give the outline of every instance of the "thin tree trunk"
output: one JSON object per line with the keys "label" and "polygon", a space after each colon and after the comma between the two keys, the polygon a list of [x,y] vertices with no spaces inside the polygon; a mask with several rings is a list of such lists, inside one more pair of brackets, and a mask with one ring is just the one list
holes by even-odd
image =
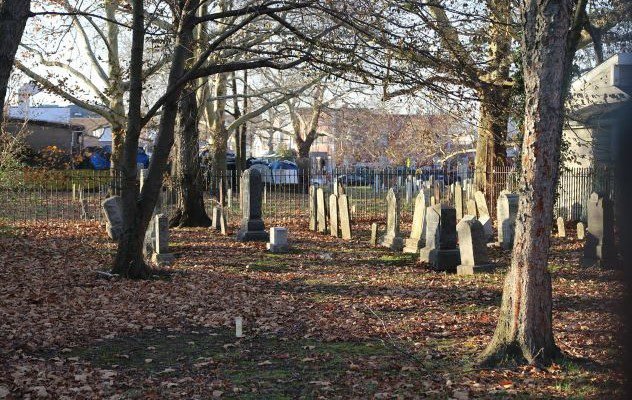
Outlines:
{"label": "thin tree trunk", "polygon": [[17,50],[24,32],[25,26],[30,13],[30,0],[0,0],[0,118],[4,111],[5,99],[10,76],[14,63]]}
{"label": "thin tree trunk", "polygon": [[522,362],[547,364],[560,353],[555,343],[552,328],[552,296],[551,277],[547,270],[548,254],[552,224],[553,206],[558,178],[559,153],[563,120],[564,82],[566,70],[566,41],[571,19],[573,0],[522,0],[521,11],[524,31],[522,44],[523,54],[523,69],[526,95],[520,197],[512,262],[505,281],[499,319],[493,339],[482,356],[482,364],[493,364],[509,359]]}
{"label": "thin tree trunk", "polygon": [[175,169],[174,173],[175,183],[178,190],[178,200],[177,209],[170,222],[171,227],[201,227],[210,226],[211,222],[205,210],[203,195],[202,180],[200,174],[198,112],[198,106],[195,92],[196,82],[186,85],[185,92],[180,101],[178,131],[175,140]]}

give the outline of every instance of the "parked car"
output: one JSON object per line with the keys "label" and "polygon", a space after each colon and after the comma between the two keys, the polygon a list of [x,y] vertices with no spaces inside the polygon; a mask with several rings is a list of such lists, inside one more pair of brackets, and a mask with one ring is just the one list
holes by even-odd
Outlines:
{"label": "parked car", "polygon": [[338,181],[346,185],[353,186],[363,186],[370,185],[371,183],[368,177],[364,175],[352,174],[347,174],[343,175],[340,175],[337,177]]}
{"label": "parked car", "polygon": [[270,166],[272,173],[274,183],[279,184],[299,184],[298,171],[298,167],[296,163],[290,161],[284,160],[278,160],[271,163]]}

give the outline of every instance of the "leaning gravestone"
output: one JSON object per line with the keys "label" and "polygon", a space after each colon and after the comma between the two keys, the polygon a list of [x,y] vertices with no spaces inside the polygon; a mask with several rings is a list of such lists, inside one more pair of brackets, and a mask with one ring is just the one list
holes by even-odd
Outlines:
{"label": "leaning gravestone", "polygon": [[265,226],[262,217],[262,182],[261,173],[255,169],[247,169],[242,175],[242,185],[241,189],[242,195],[242,217],[241,226],[237,233],[236,237],[238,241],[267,241],[269,237],[268,232],[265,231]]}
{"label": "leaning gravestone", "polygon": [[480,272],[489,272],[494,268],[489,262],[486,243],[485,233],[482,224],[474,216],[466,215],[456,226],[458,237],[461,264],[457,266],[457,275],[470,275]]}
{"label": "leaning gravestone", "polygon": [[583,223],[584,222],[579,222],[578,221],[576,230],[577,232],[577,239],[580,240],[584,240],[585,236],[585,227]]}
{"label": "leaning gravestone", "polygon": [[435,200],[435,204],[439,204],[441,203],[442,195],[442,182],[438,181],[435,181],[433,187],[433,195]]}
{"label": "leaning gravestone", "polygon": [[346,194],[342,194],[338,196],[338,201],[339,223],[342,236],[342,239],[347,240],[351,240],[352,236],[351,231],[351,219],[349,203],[348,198]]}
{"label": "leaning gravestone", "polygon": [[463,190],[462,186],[460,182],[456,182],[454,185],[454,199],[456,214],[457,221],[459,221],[463,218],[464,214]]}
{"label": "leaning gravestone", "polygon": [[614,224],[614,213],[612,201],[606,196],[592,193],[587,204],[588,222],[586,240],[584,246],[584,253],[582,261],[582,265],[587,266],[598,264],[602,266],[614,267],[617,263],[617,250],[615,245]]}
{"label": "leaning gravestone", "polygon": [[456,225],[456,214],[455,209],[441,204],[438,204],[427,208],[426,215],[426,246],[420,250],[420,261],[429,263],[433,269],[444,271],[454,271],[456,267],[460,262],[460,255],[456,245],[457,244]]}
{"label": "leaning gravestone", "polygon": [[316,186],[310,184],[309,189],[309,229],[316,232],[317,226],[317,199],[316,190],[317,192]]}
{"label": "leaning gravestone", "polygon": [[426,207],[427,207],[424,193],[421,191],[416,198],[410,237],[405,242],[404,253],[418,253],[420,248],[423,247],[423,241],[425,237],[425,217]]}
{"label": "leaning gravestone", "polygon": [[466,203],[467,214],[475,216],[477,216],[477,210],[475,200],[471,199],[468,199]]}
{"label": "leaning gravestone", "polygon": [[330,235],[334,237],[339,237],[339,223],[338,200],[338,196],[335,194],[331,194],[329,197],[329,219]]}
{"label": "leaning gravestone", "polygon": [[498,242],[502,249],[512,249],[515,232],[515,224],[519,201],[519,195],[504,191],[500,193],[497,202],[497,213],[498,235]]}
{"label": "leaning gravestone", "polygon": [[321,233],[325,233],[327,228],[327,213],[325,197],[325,193],[323,188],[319,187],[316,192],[317,206],[317,231]]}
{"label": "leaning gravestone", "polygon": [[154,230],[155,234],[155,242],[152,257],[153,262],[158,265],[163,265],[172,263],[174,260],[173,254],[169,252],[169,226],[168,217],[163,214],[159,214],[154,217],[153,223],[155,224]]}
{"label": "leaning gravestone", "polygon": [[390,248],[392,250],[401,251],[403,247],[403,239],[400,232],[400,200],[396,191],[392,188],[388,190],[387,199],[387,221],[386,234],[381,238],[380,243],[381,246]]}
{"label": "leaning gravestone", "polygon": [[478,215],[478,219],[483,226],[487,240],[490,241],[493,237],[493,233],[492,220],[487,207],[485,196],[482,191],[478,191],[474,194]]}
{"label": "leaning gravestone", "polygon": [[270,230],[270,241],[266,244],[266,248],[273,253],[285,253],[289,251],[289,247],[287,237],[287,229],[283,227],[272,227]]}
{"label": "leaning gravestone", "polygon": [[378,224],[376,223],[372,223],[371,228],[371,233],[370,244],[372,247],[376,247],[377,246],[378,234]]}
{"label": "leaning gravestone", "polygon": [[562,217],[558,217],[556,221],[557,225],[557,236],[561,238],[565,238],[566,236],[565,223],[563,218]]}
{"label": "leaning gravestone", "polygon": [[119,238],[123,231],[122,200],[120,196],[113,196],[106,199],[102,202],[102,208],[106,223],[106,232],[111,239],[118,241]]}

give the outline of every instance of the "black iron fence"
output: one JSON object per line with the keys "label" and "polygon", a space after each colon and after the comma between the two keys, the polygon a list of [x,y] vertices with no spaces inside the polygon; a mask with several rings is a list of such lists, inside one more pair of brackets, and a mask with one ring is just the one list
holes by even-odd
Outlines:
{"label": "black iron fence", "polygon": [[[385,218],[385,198],[389,188],[396,187],[402,202],[402,219],[406,221],[412,218],[415,196],[424,188],[430,196],[439,196],[441,201],[454,205],[454,188],[457,182],[461,184],[465,199],[473,198],[475,190],[473,183],[474,169],[452,170],[417,170],[395,169],[341,168],[330,170],[313,170],[309,172],[289,169],[271,170],[264,166],[253,166],[261,171],[264,184],[263,205],[264,217],[272,222],[307,218],[309,185],[319,185],[331,193],[336,182],[342,183],[349,198],[352,215],[357,220]],[[31,170],[0,172],[0,218],[8,220],[91,219],[102,220],[101,203],[112,191],[120,187],[120,178],[110,176],[109,171],[76,170],[69,171]],[[586,220],[586,200],[593,191],[607,192],[614,198],[614,178],[611,170],[588,168],[562,170],[557,196],[555,214],[569,220]],[[240,214],[239,187],[239,176],[235,171],[227,170],[217,175],[205,170],[200,178],[204,189],[205,204],[210,214],[210,209],[219,202],[220,191],[224,193],[224,206],[230,217],[238,218]],[[502,190],[518,191],[518,173],[512,168],[501,168],[492,172],[492,184],[487,190],[488,206],[491,215],[495,217],[496,199]],[[171,216],[175,211],[179,192],[166,180],[162,190],[161,212]]]}

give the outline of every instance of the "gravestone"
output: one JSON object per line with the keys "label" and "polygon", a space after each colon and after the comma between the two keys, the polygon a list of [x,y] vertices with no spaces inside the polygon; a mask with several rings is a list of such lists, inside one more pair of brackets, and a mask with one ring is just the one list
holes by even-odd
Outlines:
{"label": "gravestone", "polygon": [[169,252],[169,224],[168,217],[162,213],[154,216],[153,223],[155,224],[154,229],[155,241],[153,249],[152,260],[156,265],[163,265],[172,263],[174,260],[173,254]]}
{"label": "gravestone", "polygon": [[319,187],[316,192],[317,206],[317,231],[321,233],[325,233],[327,228],[327,211],[325,197],[325,193],[323,188]]}
{"label": "gravestone", "polygon": [[584,222],[578,222],[576,232],[577,230],[577,239],[580,240],[584,240],[585,236],[585,227],[583,223]]}
{"label": "gravestone", "polygon": [[267,241],[269,237],[268,232],[265,231],[265,226],[262,217],[262,180],[261,173],[255,169],[247,169],[242,175],[242,185],[241,189],[242,195],[242,217],[241,226],[237,233],[236,237],[238,241]]}
{"label": "gravestone", "polygon": [[351,229],[351,218],[348,198],[346,194],[342,194],[338,196],[338,202],[339,222],[341,233],[342,239],[347,240],[351,240],[352,236]]}
{"label": "gravestone", "polygon": [[338,200],[338,196],[335,194],[331,194],[329,197],[329,221],[330,235],[334,237],[339,237],[339,223]]}
{"label": "gravestone", "polygon": [[565,238],[566,236],[565,223],[563,218],[562,217],[558,217],[556,221],[557,225],[557,236],[561,238]]}
{"label": "gravestone", "polygon": [[498,235],[498,242],[501,247],[502,248],[507,250],[512,248],[515,234],[515,224],[519,201],[519,195],[504,191],[500,193],[497,202],[497,213]]}
{"label": "gravestone", "polygon": [[310,184],[309,189],[309,229],[316,232],[317,226],[317,205],[316,186]]}
{"label": "gravestone", "polygon": [[405,201],[408,205],[412,200],[413,192],[413,181],[411,176],[406,177],[405,192]]}
{"label": "gravestone", "polygon": [[222,211],[222,207],[218,206],[214,206],[212,209],[212,214],[211,219],[212,223],[211,224],[211,228],[215,230],[221,230],[221,225],[220,227]]}
{"label": "gravestone", "polygon": [[433,195],[435,200],[435,204],[439,204],[441,203],[442,195],[442,186],[440,182],[439,181],[435,181],[433,185]]}
{"label": "gravestone", "polygon": [[289,247],[287,237],[287,229],[283,227],[272,227],[270,230],[270,241],[266,244],[266,248],[273,253],[285,253],[289,251]]}
{"label": "gravestone", "polygon": [[220,234],[226,236],[227,234],[227,220],[225,211],[222,207],[220,217]]}
{"label": "gravestone", "polygon": [[457,230],[461,264],[457,266],[457,275],[469,275],[480,272],[490,272],[494,266],[490,264],[487,252],[486,239],[483,226],[473,215],[466,215],[457,225]]}
{"label": "gravestone", "polygon": [[80,216],[82,220],[87,220],[89,219],[88,206],[89,208],[88,201],[84,198],[82,198],[80,201]]}
{"label": "gravestone", "polygon": [[425,236],[425,217],[426,207],[427,207],[424,193],[420,192],[416,197],[410,236],[405,242],[404,253],[417,253],[421,247],[423,247]]}
{"label": "gravestone", "polygon": [[488,208],[486,203],[486,199],[484,193],[480,191],[476,191],[474,195],[474,199],[476,204],[478,218],[479,218],[480,221],[480,217],[485,215],[489,216],[489,213]]}
{"label": "gravestone", "polygon": [[477,210],[475,200],[471,199],[468,199],[466,203],[467,214],[475,216],[477,216]]}
{"label": "gravestone", "polygon": [[106,222],[106,232],[111,239],[118,241],[119,238],[123,231],[122,200],[120,196],[113,196],[106,199],[102,202],[102,209]]}
{"label": "gravestone", "polygon": [[443,271],[454,271],[460,262],[460,255],[456,245],[457,244],[456,225],[456,213],[455,209],[444,205],[438,204],[427,208],[426,215],[426,236],[425,247],[420,250],[420,261],[429,263],[432,269]]}
{"label": "gravestone", "polygon": [[388,190],[387,199],[387,226],[385,235],[381,238],[380,243],[381,246],[390,248],[392,250],[401,251],[403,247],[403,239],[400,232],[400,201],[398,193],[392,188]]}
{"label": "gravestone", "polygon": [[457,221],[459,221],[463,218],[464,214],[463,190],[462,186],[460,182],[456,182],[454,185],[454,199],[456,214]]}
{"label": "gravestone", "polygon": [[586,266],[595,265],[599,265],[609,267],[615,267],[617,264],[617,251],[615,243],[614,226],[614,213],[613,204],[608,196],[592,193],[589,198],[587,206],[588,220],[586,239],[584,246],[584,253],[582,261],[582,265]]}
{"label": "gravestone", "polygon": [[493,231],[492,220],[488,210],[484,193],[478,190],[474,195],[477,210],[478,214],[478,219],[483,226],[487,240],[490,241],[493,237]]}
{"label": "gravestone", "polygon": [[377,246],[378,230],[378,224],[376,223],[372,223],[371,228],[371,233],[370,244],[372,247],[376,247]]}

